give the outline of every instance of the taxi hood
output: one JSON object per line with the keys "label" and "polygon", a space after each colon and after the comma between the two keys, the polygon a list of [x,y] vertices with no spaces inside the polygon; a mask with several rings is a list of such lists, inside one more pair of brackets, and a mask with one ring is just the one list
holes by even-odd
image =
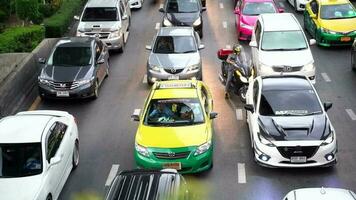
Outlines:
{"label": "taxi hood", "polygon": [[145,147],[166,148],[175,148],[193,146],[198,146],[206,142],[209,138],[208,129],[206,124],[198,124],[200,125],[184,126],[162,127],[141,125],[136,135],[136,142],[141,145]]}
{"label": "taxi hood", "polygon": [[356,18],[347,18],[349,19],[344,19],[326,20],[322,20],[321,18],[320,23],[321,27],[333,31],[346,33],[353,32],[355,29],[356,31]]}

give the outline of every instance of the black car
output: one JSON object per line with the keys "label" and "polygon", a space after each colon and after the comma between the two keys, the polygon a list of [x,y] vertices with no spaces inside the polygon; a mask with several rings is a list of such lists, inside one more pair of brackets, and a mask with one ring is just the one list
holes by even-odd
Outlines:
{"label": "black car", "polygon": [[202,11],[206,9],[201,6],[201,0],[166,0],[163,8],[160,8],[159,11],[164,13],[162,24],[163,27],[176,26],[189,26],[193,27],[195,31],[197,31],[200,37],[203,37],[203,26]]}
{"label": "black car", "polygon": [[108,60],[109,56],[107,46],[99,39],[92,37],[72,37],[70,38],[63,38],[59,40],[53,49],[48,59],[40,58],[39,63],[44,65],[38,78],[38,82],[39,94],[41,98],[86,98],[88,97],[97,98],[99,94],[98,90],[103,80],[109,75],[109,65]]}
{"label": "black car", "polygon": [[351,66],[354,71],[356,71],[356,40],[355,38],[353,45],[351,49]]}
{"label": "black car", "polygon": [[190,195],[185,181],[183,177],[174,169],[164,169],[162,170],[138,170],[124,171],[117,175],[113,181],[106,195],[105,200],[134,200],[138,199],[147,200],[188,200]]}

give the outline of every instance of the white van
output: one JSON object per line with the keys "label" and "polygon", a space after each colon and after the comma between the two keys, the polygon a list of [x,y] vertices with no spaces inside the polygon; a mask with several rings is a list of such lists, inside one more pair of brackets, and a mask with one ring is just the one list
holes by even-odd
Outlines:
{"label": "white van", "polygon": [[305,75],[315,84],[315,71],[314,60],[309,45],[313,45],[317,42],[313,39],[308,41],[301,26],[293,14],[289,13],[277,13],[273,14],[260,14],[255,25],[250,44],[252,53],[253,64],[257,74],[262,76],[286,74],[301,75]]}

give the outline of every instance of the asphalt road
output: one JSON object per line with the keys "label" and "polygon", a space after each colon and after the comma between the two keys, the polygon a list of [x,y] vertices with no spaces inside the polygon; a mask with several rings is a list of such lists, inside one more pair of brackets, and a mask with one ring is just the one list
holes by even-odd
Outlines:
{"label": "asphalt road", "polygon": [[[294,169],[271,169],[258,166],[253,160],[243,106],[236,96],[229,100],[225,100],[223,95],[224,86],[218,81],[218,74],[220,63],[216,56],[217,49],[231,45],[237,40],[235,30],[232,0],[207,0],[207,10],[204,14],[204,37],[202,41],[207,47],[202,51],[204,80],[212,90],[215,109],[219,114],[215,122],[215,138],[214,167],[211,171],[195,175],[184,176],[191,185],[197,199],[238,200],[279,200],[289,191],[297,188],[308,187],[341,187],[356,190],[356,156],[356,142],[356,117],[351,114],[356,111],[356,73],[352,72],[350,66],[350,48],[323,48],[313,45],[312,50],[317,68],[317,79],[316,88],[323,101],[330,101],[334,103],[329,115],[336,131],[339,146],[338,163],[334,168]],[[103,196],[107,188],[106,185],[110,171],[119,165],[118,171],[135,168],[133,155],[135,134],[137,127],[137,123],[131,121],[130,116],[135,108],[142,108],[144,100],[148,94],[149,88],[143,81],[148,53],[145,49],[145,45],[150,43],[155,33],[156,23],[161,22],[161,14],[157,11],[162,2],[150,0],[146,0],[142,9],[133,12],[129,38],[123,54],[112,54],[110,58],[111,65],[109,78],[105,80],[100,91],[100,97],[94,101],[50,101],[40,102],[36,109],[55,109],[68,111],[76,117],[79,123],[80,145],[80,165],[70,176],[59,198],[64,200],[71,199],[78,193],[88,192]],[[292,8],[286,1],[280,0],[281,6],[285,7],[286,12],[291,12]],[[302,24],[302,13],[295,14]],[[248,51],[247,43],[243,43]]]}

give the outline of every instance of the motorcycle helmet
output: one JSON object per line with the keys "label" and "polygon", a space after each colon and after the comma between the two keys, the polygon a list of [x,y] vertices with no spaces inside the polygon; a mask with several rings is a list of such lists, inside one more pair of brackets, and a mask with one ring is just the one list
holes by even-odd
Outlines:
{"label": "motorcycle helmet", "polygon": [[242,46],[239,44],[235,44],[233,47],[233,51],[235,54],[239,54],[241,52]]}

